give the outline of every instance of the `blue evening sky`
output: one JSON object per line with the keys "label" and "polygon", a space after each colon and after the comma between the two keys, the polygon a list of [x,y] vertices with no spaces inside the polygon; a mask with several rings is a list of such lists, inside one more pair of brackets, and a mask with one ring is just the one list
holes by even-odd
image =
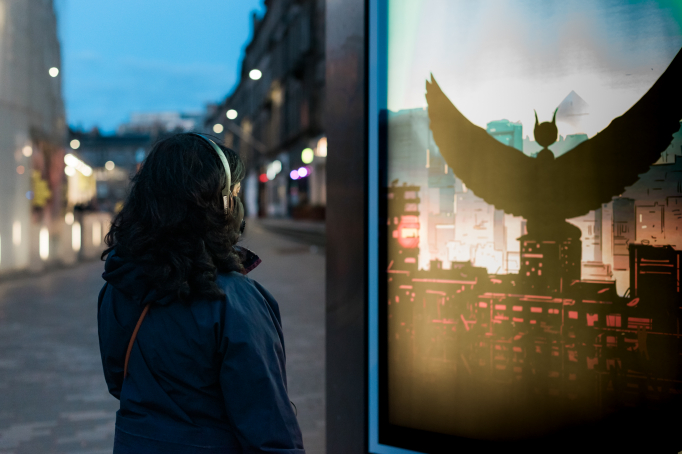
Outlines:
{"label": "blue evening sky", "polygon": [[242,54],[252,32],[251,11],[257,10],[261,16],[266,11],[261,0],[55,0],[62,54],[62,79],[67,121],[71,126],[89,129],[96,125],[103,131],[112,131],[121,123],[127,120],[131,112],[172,111],[201,111],[207,102],[221,101],[237,82]]}

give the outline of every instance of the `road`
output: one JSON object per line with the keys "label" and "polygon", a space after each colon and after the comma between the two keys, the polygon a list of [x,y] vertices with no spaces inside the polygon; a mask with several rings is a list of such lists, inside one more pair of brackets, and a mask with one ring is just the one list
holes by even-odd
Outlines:
{"label": "road", "polygon": [[[96,315],[96,299],[102,283],[102,262],[89,262],[39,275],[0,282],[0,454],[103,454],[112,452],[115,414],[119,402],[108,394],[102,372],[98,346]],[[324,249],[292,241],[264,230],[255,223],[249,223],[243,244],[262,256],[263,263],[249,275],[263,284],[279,300],[286,346],[289,393],[297,408],[307,454],[325,453],[324,348]]]}

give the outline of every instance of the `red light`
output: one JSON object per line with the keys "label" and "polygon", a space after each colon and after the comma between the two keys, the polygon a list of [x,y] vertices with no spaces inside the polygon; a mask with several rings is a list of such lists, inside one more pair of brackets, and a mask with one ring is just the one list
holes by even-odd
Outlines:
{"label": "red light", "polygon": [[268,180],[268,178],[266,174],[264,173],[259,176],[259,181],[262,183],[266,183]]}
{"label": "red light", "polygon": [[403,247],[407,249],[419,247],[419,237],[418,233],[420,226],[418,216],[402,216],[401,221],[397,228],[398,234],[398,243]]}

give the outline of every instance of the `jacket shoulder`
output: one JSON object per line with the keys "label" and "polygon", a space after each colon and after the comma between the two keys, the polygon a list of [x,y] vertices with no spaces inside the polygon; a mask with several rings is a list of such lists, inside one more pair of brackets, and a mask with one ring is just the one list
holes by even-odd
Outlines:
{"label": "jacket shoulder", "polygon": [[275,315],[279,323],[280,321],[280,315],[278,303],[269,291],[256,281],[244,275],[237,272],[232,272],[228,273],[219,273],[217,280],[217,284],[226,294],[227,302],[229,306],[239,306],[255,304],[258,301],[264,302]]}

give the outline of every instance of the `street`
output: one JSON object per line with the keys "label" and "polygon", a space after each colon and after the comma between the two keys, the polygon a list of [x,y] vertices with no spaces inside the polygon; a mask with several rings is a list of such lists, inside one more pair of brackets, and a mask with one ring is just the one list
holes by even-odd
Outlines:
{"label": "street", "polygon": [[[103,454],[112,452],[115,414],[119,402],[108,394],[101,367],[97,337],[96,300],[102,284],[103,263],[93,261],[39,275],[0,281],[0,434],[0,454],[33,454],[40,453],[79,454]],[[325,258],[323,249],[292,241],[264,230],[253,222],[248,225],[242,244],[257,253],[264,262],[248,276],[263,284],[279,301],[286,345],[289,397],[295,404],[307,454],[325,453],[324,341],[325,311],[324,300]]]}

